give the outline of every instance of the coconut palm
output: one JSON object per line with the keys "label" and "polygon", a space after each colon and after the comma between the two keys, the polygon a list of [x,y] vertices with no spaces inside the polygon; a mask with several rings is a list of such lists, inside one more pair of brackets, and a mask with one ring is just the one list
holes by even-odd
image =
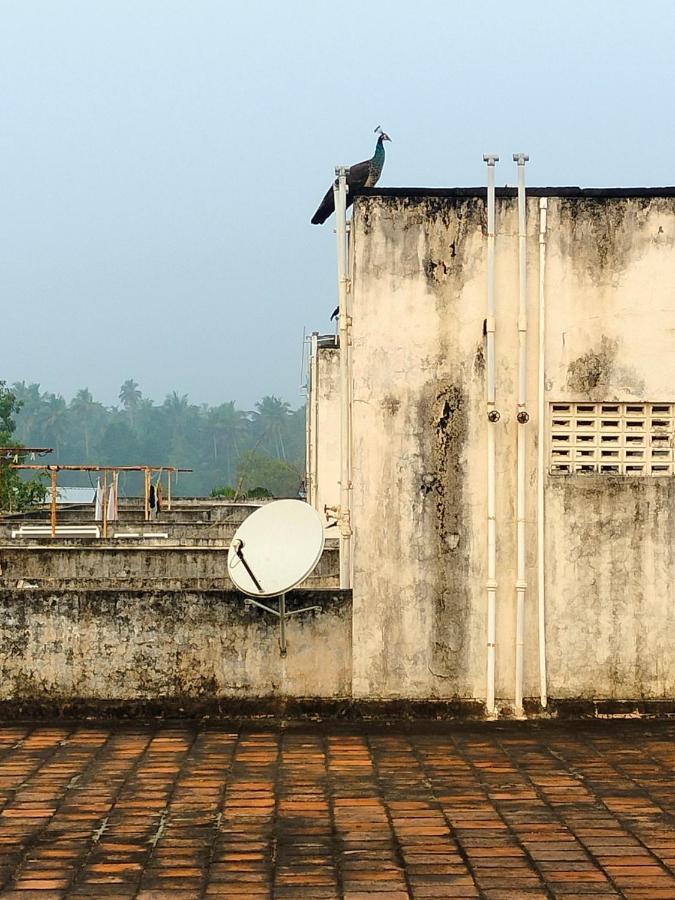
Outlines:
{"label": "coconut palm", "polygon": [[277,457],[285,459],[286,455],[284,443],[284,437],[287,431],[291,409],[290,404],[273,395],[267,395],[255,404],[254,420],[260,434],[268,437],[272,442],[274,452]]}
{"label": "coconut palm", "polygon": [[75,422],[81,431],[84,443],[85,455],[88,462],[90,454],[90,436],[100,422],[103,409],[100,403],[95,402],[91,393],[86,387],[79,390],[75,397],[70,401],[69,409]]}
{"label": "coconut palm", "polygon": [[139,389],[139,385],[132,379],[127,379],[120,388],[119,395],[119,399],[128,415],[130,423],[133,429],[135,422],[135,415],[142,399],[142,393]]}
{"label": "coconut palm", "polygon": [[234,459],[239,456],[240,442],[246,433],[250,423],[243,411],[236,409],[234,401],[229,401],[217,407],[209,408],[205,412],[208,431],[211,437],[214,461],[218,459],[219,451],[225,454],[225,465],[228,482],[231,483],[234,477]]}
{"label": "coconut palm", "polygon": [[42,426],[44,437],[48,442],[48,446],[54,446],[57,457],[68,434],[67,405],[63,395],[45,394],[43,398],[46,402]]}

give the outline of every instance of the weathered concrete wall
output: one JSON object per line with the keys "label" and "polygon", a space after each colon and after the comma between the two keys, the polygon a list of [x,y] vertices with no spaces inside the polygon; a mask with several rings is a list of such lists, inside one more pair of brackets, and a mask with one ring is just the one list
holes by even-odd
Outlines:
{"label": "weathered concrete wall", "polygon": [[[356,202],[353,334],[354,695],[365,697],[485,697],[486,639],[486,450],[484,321],[486,302],[485,199],[451,194],[443,197],[363,197]],[[595,487],[576,476],[546,476],[548,628],[550,696],[640,697],[675,696],[675,631],[666,628],[673,581],[673,480],[641,479],[639,488],[622,482],[617,489],[605,475]],[[575,399],[674,401],[673,338],[675,331],[675,198],[548,198],[546,402]],[[497,695],[507,704],[514,696],[516,547],[515,543],[518,269],[517,204],[512,196],[500,198],[497,208],[497,426]],[[536,612],[537,344],[539,199],[533,195],[528,201],[528,383],[530,422],[526,427],[527,569],[525,693],[538,695],[538,637]],[[580,534],[594,567],[582,570],[568,562],[579,551]],[[617,552],[615,526],[607,524],[614,502],[623,530],[623,556]],[[615,594],[630,569],[630,596]],[[579,663],[585,653],[593,662],[585,673]],[[589,628],[590,609],[595,609],[594,629]]]}
{"label": "weathered concrete wall", "polygon": [[624,698],[669,699],[675,697],[675,609],[672,602],[675,595],[674,567],[675,547],[675,478],[639,478],[593,475],[550,479],[547,500],[548,527],[546,537],[549,587],[547,617],[548,655],[551,687],[557,698]]}
{"label": "weathered concrete wall", "polygon": [[[647,400],[674,400],[674,304],[672,286],[675,279],[675,197],[621,199],[550,198],[547,243],[547,387],[550,399]],[[538,203],[530,202],[531,261],[532,277],[538,276],[533,244]]]}
{"label": "weathered concrete wall", "polygon": [[351,602],[347,593],[323,592],[288,594],[289,608],[317,603],[322,611],[302,614],[289,620],[287,628],[288,653],[284,659],[279,655],[276,618],[245,603],[235,592],[18,591],[0,591],[0,700],[135,700],[141,698],[261,697],[272,695],[299,697],[341,697],[349,695],[351,663]]}
{"label": "weathered concrete wall", "polygon": [[480,658],[484,627],[482,606],[476,589],[481,581],[482,555],[472,550],[478,523],[472,522],[472,511],[480,501],[480,473],[469,461],[470,449],[481,445],[478,421],[482,389],[482,205],[473,201],[455,205],[371,200],[359,205],[356,213],[353,332],[354,387],[353,424],[354,609],[354,692],[356,696],[472,697],[480,694]]}
{"label": "weathered concrete wall", "polygon": [[[0,547],[0,576],[4,585],[14,586],[22,582],[42,586],[84,589],[95,587],[122,588],[127,590],[164,589],[228,590],[233,587],[227,571],[227,548],[204,546],[171,546],[169,542],[151,542],[154,546],[133,546],[93,539],[75,540],[54,543],[17,542]],[[338,552],[332,541],[324,550],[321,560],[304,584],[307,588],[335,587],[339,582]]]}

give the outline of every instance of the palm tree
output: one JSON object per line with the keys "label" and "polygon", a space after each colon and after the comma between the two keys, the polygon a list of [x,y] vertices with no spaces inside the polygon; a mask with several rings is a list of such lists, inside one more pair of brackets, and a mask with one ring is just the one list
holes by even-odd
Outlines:
{"label": "palm tree", "polygon": [[139,389],[139,385],[132,379],[127,379],[120,388],[119,395],[119,399],[128,415],[131,426],[134,427],[135,418],[135,414],[140,404],[142,397],[142,393]]}
{"label": "palm tree", "polygon": [[262,434],[270,437],[274,444],[274,451],[278,458],[286,459],[286,455],[283,438],[286,433],[291,412],[290,404],[273,395],[267,395],[255,404],[254,420]]}
{"label": "palm tree", "polygon": [[67,407],[66,402],[62,395],[46,394],[43,399],[47,401],[42,424],[43,432],[49,446],[53,446],[58,457],[59,451],[68,432],[67,413]]}
{"label": "palm tree", "polygon": [[81,429],[84,441],[85,455],[87,461],[89,460],[90,448],[90,434],[100,418],[100,414],[103,408],[100,403],[94,401],[91,392],[86,388],[80,389],[69,405],[70,410]]}
{"label": "palm tree", "polygon": [[232,483],[234,476],[234,458],[239,456],[239,440],[245,435],[249,422],[245,413],[236,409],[234,401],[229,401],[217,407],[209,408],[206,412],[207,427],[211,435],[214,461],[218,459],[219,449],[225,451],[227,477],[228,483]]}
{"label": "palm tree", "polygon": [[190,452],[199,446],[202,429],[201,415],[199,407],[190,403],[187,395],[179,395],[175,391],[166,397],[162,407],[162,411],[168,427],[170,459],[176,464],[184,464],[187,457],[187,448],[191,448]]}
{"label": "palm tree", "polygon": [[171,432],[183,434],[186,430],[190,416],[191,407],[189,400],[188,395],[179,395],[175,390],[171,394],[167,395],[163,403],[163,407],[169,419]]}

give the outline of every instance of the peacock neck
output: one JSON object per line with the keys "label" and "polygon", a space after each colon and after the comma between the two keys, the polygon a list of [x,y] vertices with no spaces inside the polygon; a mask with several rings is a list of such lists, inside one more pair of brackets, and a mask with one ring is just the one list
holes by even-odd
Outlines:
{"label": "peacock neck", "polygon": [[377,165],[382,165],[384,161],[385,155],[385,151],[383,143],[383,138],[379,137],[376,145],[375,152],[373,158],[373,162]]}

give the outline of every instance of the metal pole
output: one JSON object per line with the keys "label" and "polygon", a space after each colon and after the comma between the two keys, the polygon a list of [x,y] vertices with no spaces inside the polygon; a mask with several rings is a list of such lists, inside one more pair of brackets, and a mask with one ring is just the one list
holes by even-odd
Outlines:
{"label": "metal pole", "polygon": [[279,597],[279,627],[280,631],[279,636],[279,643],[281,656],[285,657],[287,652],[286,639],[286,630],[285,632],[286,618],[285,595],[282,593]]}
{"label": "metal pole", "polygon": [[146,467],[144,470],[144,520],[147,521],[149,520],[149,472]]}
{"label": "metal pole", "polygon": [[547,198],[543,197],[540,200],[539,242],[539,295],[538,328],[539,347],[538,358],[538,432],[537,463],[538,472],[537,487],[537,555],[539,658],[540,690],[541,704],[544,709],[547,705],[547,681],[545,615],[545,515],[544,496],[545,474],[545,328],[545,274],[546,252]]}
{"label": "metal pole", "polygon": [[496,317],[495,282],[495,165],[500,157],[486,154],[483,158],[487,165],[487,306],[486,327],[487,375],[486,393],[487,421],[487,575],[486,583],[487,603],[487,651],[486,706],[488,715],[496,715],[495,692],[496,630],[496,481],[495,475],[496,461],[495,428],[500,416],[496,406],[495,345]]}
{"label": "metal pole", "polygon": [[518,327],[519,367],[518,377],[517,432],[517,496],[516,500],[517,540],[516,617],[515,680],[514,701],[515,715],[523,715],[524,641],[525,600],[527,587],[526,574],[526,496],[526,433],[525,426],[530,419],[526,408],[527,402],[527,234],[525,180],[525,164],[529,158],[526,154],[513,154],[513,159],[517,164],[518,178],[519,268],[519,304]]}
{"label": "metal pole", "polygon": [[102,519],[102,537],[106,539],[108,531],[107,525],[108,519],[108,511],[107,507],[108,503],[108,485],[107,481],[108,477],[108,470],[104,470],[103,475],[103,496]]}
{"label": "metal pole", "polygon": [[50,470],[51,480],[51,506],[50,510],[51,532],[52,539],[56,536],[57,516],[57,468],[52,466]]}
{"label": "metal pole", "polygon": [[167,510],[171,510],[172,497],[171,478],[171,472],[167,470]]}
{"label": "metal pole", "polygon": [[340,402],[341,408],[340,427],[340,588],[347,588],[351,587],[351,525],[350,492],[351,487],[349,462],[350,454],[350,403],[349,328],[350,322],[347,306],[347,290],[348,286],[346,224],[347,167],[340,166],[336,168],[337,179],[334,190],[336,221],[338,286],[339,296],[340,374]]}

